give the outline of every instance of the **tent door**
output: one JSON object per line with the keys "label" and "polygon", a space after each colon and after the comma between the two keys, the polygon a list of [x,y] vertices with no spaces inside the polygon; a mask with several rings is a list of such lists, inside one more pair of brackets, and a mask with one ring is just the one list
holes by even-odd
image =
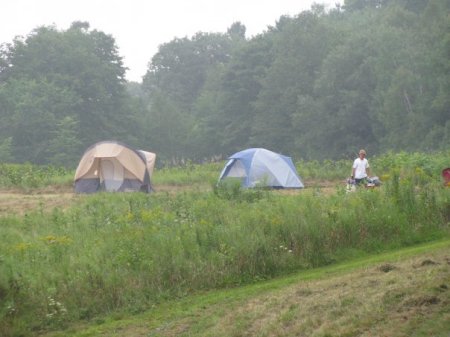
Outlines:
{"label": "tent door", "polygon": [[103,181],[105,190],[108,191],[118,191],[122,185],[124,180],[124,169],[122,165],[121,165],[119,161],[113,158],[109,158],[107,159],[101,159],[100,165],[101,177]]}
{"label": "tent door", "polygon": [[244,178],[247,176],[246,172],[245,167],[241,160],[234,160],[234,161],[228,172],[227,176],[230,177]]}
{"label": "tent door", "polygon": [[248,179],[246,170],[245,166],[241,160],[237,159],[230,159],[223,170],[220,176],[219,180],[226,179],[232,179],[239,180],[242,185],[247,186],[248,184]]}

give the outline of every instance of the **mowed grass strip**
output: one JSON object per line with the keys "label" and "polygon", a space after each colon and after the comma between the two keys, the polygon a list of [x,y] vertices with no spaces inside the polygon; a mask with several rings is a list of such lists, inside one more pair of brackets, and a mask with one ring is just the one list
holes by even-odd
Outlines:
{"label": "mowed grass strip", "polygon": [[46,335],[54,337],[65,336],[79,337],[96,336],[222,336],[226,337],[239,336],[436,336],[448,336],[450,329],[450,239],[360,259],[332,266],[306,271],[286,277],[239,288],[208,292],[161,304],[143,314],[127,317],[111,316],[88,325],[74,326],[63,332]]}

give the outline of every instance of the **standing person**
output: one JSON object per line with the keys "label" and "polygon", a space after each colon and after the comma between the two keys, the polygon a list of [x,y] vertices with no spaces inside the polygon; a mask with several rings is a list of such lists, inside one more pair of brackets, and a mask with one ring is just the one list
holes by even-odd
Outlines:
{"label": "standing person", "polygon": [[359,152],[359,157],[354,160],[352,168],[352,174],[351,178],[356,180],[355,181],[356,185],[358,185],[363,181],[367,179],[370,175],[370,168],[368,160],[364,157],[366,157],[366,152],[363,148]]}

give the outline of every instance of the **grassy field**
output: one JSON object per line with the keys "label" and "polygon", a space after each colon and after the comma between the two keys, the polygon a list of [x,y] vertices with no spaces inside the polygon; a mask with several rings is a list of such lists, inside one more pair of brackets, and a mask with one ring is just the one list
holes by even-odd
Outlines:
{"label": "grassy field", "polygon": [[269,281],[242,287],[196,294],[158,305],[141,314],[118,316],[109,316],[90,323],[73,326],[61,333],[49,333],[46,337],[143,336],[214,336],[220,337],[245,336],[387,336],[391,337],[430,336],[447,337],[450,331],[450,241],[446,240],[395,251],[332,266],[314,269]]}
{"label": "grassy field", "polygon": [[[448,300],[450,217],[450,189],[444,187],[439,174],[448,157],[441,155],[399,153],[373,159],[384,183],[380,189],[346,193],[344,182],[349,162],[301,163],[306,189],[293,191],[245,190],[214,185],[221,165],[213,164],[161,169],[153,178],[156,193],[102,193],[91,195],[74,195],[71,189],[71,170],[48,167],[0,164],[0,336],[74,335],[79,336],[302,336],[406,336],[418,326],[418,336],[428,336],[419,329],[434,329],[436,336],[447,336]],[[409,328],[392,334],[402,316]],[[427,327],[427,319],[434,319],[435,324]],[[394,313],[406,312],[403,316]]]}

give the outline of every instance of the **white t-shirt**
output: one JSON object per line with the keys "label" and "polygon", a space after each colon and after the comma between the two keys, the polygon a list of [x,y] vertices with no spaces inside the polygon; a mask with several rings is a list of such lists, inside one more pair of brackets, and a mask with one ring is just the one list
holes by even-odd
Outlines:
{"label": "white t-shirt", "polygon": [[362,179],[366,177],[367,177],[366,169],[369,168],[369,164],[367,159],[365,158],[361,160],[360,158],[357,158],[354,160],[353,167],[355,170],[355,179]]}

